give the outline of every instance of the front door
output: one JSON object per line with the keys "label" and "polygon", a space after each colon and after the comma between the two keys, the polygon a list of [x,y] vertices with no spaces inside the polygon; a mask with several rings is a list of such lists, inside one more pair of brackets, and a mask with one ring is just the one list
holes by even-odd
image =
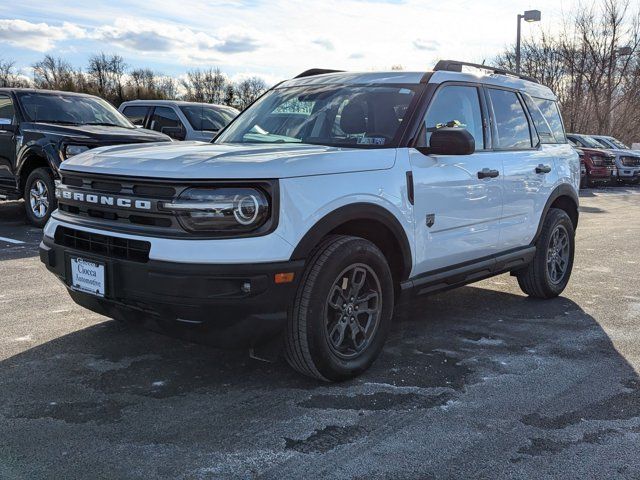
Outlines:
{"label": "front door", "polygon": [[445,84],[438,89],[427,110],[417,146],[428,146],[431,133],[442,126],[454,126],[468,130],[475,139],[476,153],[469,155],[425,155],[414,149],[409,150],[414,182],[416,258],[413,275],[419,275],[423,273],[483,258],[499,252],[499,234],[503,203],[502,158],[485,149],[487,133],[481,90],[476,85],[458,84]]}
{"label": "front door", "polygon": [[12,189],[16,186],[14,171],[16,148],[15,133],[2,129],[2,125],[12,125],[16,123],[15,112],[12,100],[10,96],[4,94],[0,94],[0,187],[8,187]]}

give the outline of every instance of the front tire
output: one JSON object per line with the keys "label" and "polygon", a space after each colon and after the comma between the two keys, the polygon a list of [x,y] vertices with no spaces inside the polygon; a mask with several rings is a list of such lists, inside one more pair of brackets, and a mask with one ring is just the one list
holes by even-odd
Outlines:
{"label": "front tire", "polygon": [[326,381],[341,381],[355,377],[369,368],[381,351],[390,328],[394,304],[394,288],[390,268],[382,252],[372,242],[356,237],[335,235],[327,238],[311,255],[288,316],[287,332],[285,338],[285,355],[290,365],[301,373]]}
{"label": "front tire", "polygon": [[55,196],[55,188],[54,181],[49,169],[45,168],[37,168],[30,173],[26,181],[24,191],[25,208],[27,220],[33,225],[40,228],[44,227],[50,216],[52,211],[56,209],[57,203]]}
{"label": "front tire", "polygon": [[523,270],[517,274],[517,279],[522,292],[532,297],[546,299],[558,296],[566,287],[570,278],[573,266],[575,246],[575,232],[572,221],[565,211],[553,208],[548,212],[543,224],[542,231],[536,243],[536,253],[530,264]]}

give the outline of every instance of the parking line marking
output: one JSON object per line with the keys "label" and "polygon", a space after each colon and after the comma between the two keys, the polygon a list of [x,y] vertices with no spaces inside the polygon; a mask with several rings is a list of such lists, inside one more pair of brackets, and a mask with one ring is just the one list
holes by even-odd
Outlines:
{"label": "parking line marking", "polygon": [[15,244],[23,244],[26,242],[22,241],[13,239],[5,237],[0,237],[0,241]]}

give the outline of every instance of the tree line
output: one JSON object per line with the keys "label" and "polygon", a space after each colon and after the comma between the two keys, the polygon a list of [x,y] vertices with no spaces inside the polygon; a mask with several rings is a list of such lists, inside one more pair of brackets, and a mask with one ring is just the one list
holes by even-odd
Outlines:
{"label": "tree line", "polygon": [[179,80],[172,77],[160,74],[148,68],[131,68],[120,55],[100,53],[89,56],[88,66],[84,70],[74,68],[63,59],[48,55],[32,65],[33,77],[29,78],[17,73],[14,61],[0,59],[0,87],[29,87],[85,93],[99,96],[107,100],[117,107],[125,101],[136,99],[177,99],[226,105],[241,109],[246,107],[267,89],[267,84],[262,78],[253,76],[234,83],[217,67],[189,70],[185,77]]}
{"label": "tree line", "polygon": [[[581,7],[568,15],[558,34],[544,33],[535,38],[524,39],[522,46],[521,72],[535,78],[552,89],[558,96],[567,131],[578,133],[612,135],[628,143],[640,141],[640,7],[631,5],[627,0],[605,0],[589,8]],[[515,70],[515,47],[509,47],[494,59],[495,66]]]}

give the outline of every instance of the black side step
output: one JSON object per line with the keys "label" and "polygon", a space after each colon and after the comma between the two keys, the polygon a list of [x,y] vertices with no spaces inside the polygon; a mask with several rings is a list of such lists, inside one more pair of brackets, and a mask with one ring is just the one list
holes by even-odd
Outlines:
{"label": "black side step", "polygon": [[431,294],[468,284],[503,273],[524,267],[534,258],[536,246],[529,246],[502,254],[487,257],[474,261],[464,263],[422,274],[407,280],[401,284],[403,296],[411,296]]}

